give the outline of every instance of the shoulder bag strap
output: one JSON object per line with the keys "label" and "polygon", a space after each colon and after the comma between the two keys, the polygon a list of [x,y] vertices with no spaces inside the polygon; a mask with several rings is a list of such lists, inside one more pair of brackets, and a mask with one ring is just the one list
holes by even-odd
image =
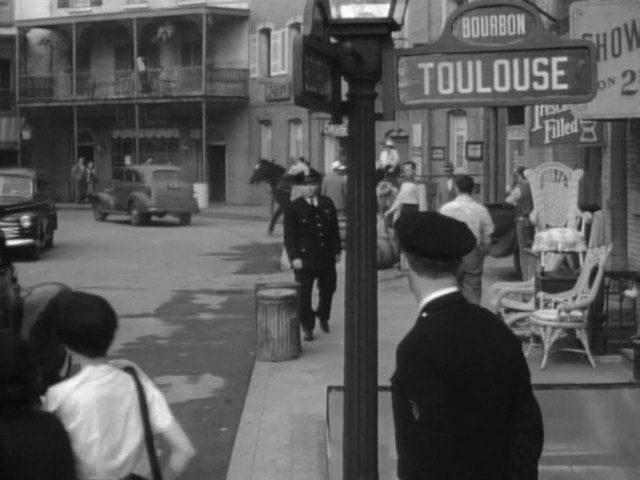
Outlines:
{"label": "shoulder bag strap", "polygon": [[137,373],[135,369],[129,366],[121,368],[127,373],[132,376],[137,390],[140,408],[144,431],[145,441],[147,451],[153,480],[162,480],[162,475],[157,456],[149,417],[148,407],[144,390]]}

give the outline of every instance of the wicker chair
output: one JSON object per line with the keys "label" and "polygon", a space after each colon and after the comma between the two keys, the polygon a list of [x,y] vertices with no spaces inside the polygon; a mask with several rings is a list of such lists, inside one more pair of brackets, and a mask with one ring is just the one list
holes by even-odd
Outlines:
{"label": "wicker chair", "polygon": [[529,279],[521,282],[497,282],[491,285],[489,289],[489,295],[493,306],[497,314],[514,332],[518,336],[524,338],[530,338],[530,333],[529,316],[535,311],[535,291],[534,276]]}
{"label": "wicker chair", "polygon": [[595,362],[591,353],[589,343],[589,314],[590,308],[596,298],[604,277],[605,268],[612,246],[608,245],[588,250],[582,269],[574,287],[570,290],[562,293],[552,294],[541,292],[537,294],[540,308],[529,314],[530,334],[530,341],[526,356],[530,353],[535,337],[539,336],[542,340],[543,356],[540,368],[545,369],[551,348],[556,341],[565,335],[567,331],[573,331],[582,345],[583,349],[568,348],[564,350],[573,351],[586,354],[591,366],[595,368]]}
{"label": "wicker chair", "polygon": [[579,182],[584,173],[582,169],[573,170],[561,163],[555,162],[549,162],[538,165],[535,169],[529,169],[524,172],[530,184],[534,204],[534,208],[530,215],[530,220],[536,227],[537,232],[551,228],[579,228],[582,215],[578,207]]}

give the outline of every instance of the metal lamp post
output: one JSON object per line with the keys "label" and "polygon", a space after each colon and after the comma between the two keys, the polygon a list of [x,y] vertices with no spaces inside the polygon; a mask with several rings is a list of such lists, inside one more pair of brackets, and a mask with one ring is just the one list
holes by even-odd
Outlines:
{"label": "metal lamp post", "polygon": [[338,42],[337,57],[341,73],[348,82],[347,110],[349,123],[347,196],[346,276],[345,285],[345,340],[343,474],[344,480],[378,480],[378,407],[377,396],[378,374],[377,277],[376,199],[375,194],[375,87],[382,74],[383,50],[393,47],[391,32],[401,28],[408,0],[328,0],[327,33]]}

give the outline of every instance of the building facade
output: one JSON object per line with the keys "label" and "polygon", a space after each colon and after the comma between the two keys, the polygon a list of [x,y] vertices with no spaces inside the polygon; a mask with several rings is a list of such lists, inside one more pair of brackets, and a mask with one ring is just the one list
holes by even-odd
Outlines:
{"label": "building facade", "polygon": [[248,7],[243,3],[192,2],[157,0],[32,0],[26,5],[20,2],[16,11],[17,99],[18,116],[33,130],[29,139],[22,139],[20,164],[50,171],[58,199],[67,199],[71,193],[69,171],[78,157],[95,164],[100,188],[113,178],[122,178],[124,166],[143,162],[170,163],[181,166],[189,180],[194,181],[208,201],[246,202],[248,193],[245,183],[231,180],[249,176],[247,106],[249,102],[248,75]]}

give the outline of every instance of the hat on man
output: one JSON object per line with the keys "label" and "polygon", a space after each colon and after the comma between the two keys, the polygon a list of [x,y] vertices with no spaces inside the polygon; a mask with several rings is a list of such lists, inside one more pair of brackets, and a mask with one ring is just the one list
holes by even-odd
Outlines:
{"label": "hat on man", "polygon": [[346,167],[341,161],[337,160],[332,163],[332,170],[337,171],[343,171],[347,168]]}
{"label": "hat on man", "polygon": [[395,227],[401,249],[416,256],[435,260],[450,261],[459,259],[473,250],[477,243],[477,240],[466,224],[452,218],[433,211],[411,211],[403,212],[395,223]]}
{"label": "hat on man", "polygon": [[295,176],[296,183],[300,185],[316,185],[322,183],[322,176],[318,171],[314,169],[310,169],[307,175],[301,173]]}
{"label": "hat on man", "polygon": [[396,146],[392,139],[387,139],[383,142],[380,142],[381,145],[386,148],[396,148]]}

